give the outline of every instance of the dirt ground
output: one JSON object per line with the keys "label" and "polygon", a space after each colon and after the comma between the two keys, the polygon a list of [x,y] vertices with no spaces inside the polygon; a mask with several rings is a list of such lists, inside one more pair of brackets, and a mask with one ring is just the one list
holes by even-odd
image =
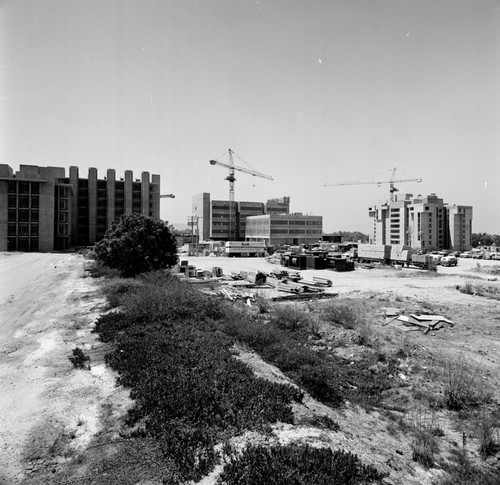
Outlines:
{"label": "dirt ground", "polygon": [[[104,349],[91,332],[91,325],[104,309],[105,301],[98,293],[94,280],[84,277],[84,259],[79,254],[18,254],[0,253],[0,485],[20,484],[40,471],[50,471],[56,474],[67,460],[68,450],[76,452],[85,448],[101,426],[103,405],[107,405],[111,413],[123,414],[122,408],[128,405],[127,393],[115,387],[115,375],[104,365]],[[75,370],[69,360],[73,349],[78,346],[91,356],[91,371]]]}
{"label": "dirt ground", "polygon": [[[105,347],[91,331],[93,324],[106,305],[94,280],[85,277],[83,256],[76,254],[0,253],[0,427],[0,484],[30,483],[30,479],[42,472],[57,475],[74,457],[76,452],[82,453],[96,435],[113,419],[118,420],[130,405],[127,391],[115,386],[116,375],[104,364]],[[499,300],[459,292],[456,285],[485,285],[500,293],[500,283],[492,273],[475,270],[498,266],[498,262],[461,259],[457,267],[439,268],[437,274],[411,269],[359,269],[344,273],[315,270],[301,271],[303,278],[310,279],[314,276],[328,277],[333,283],[331,290],[340,294],[337,298],[355,298],[372,302],[371,324],[382,334],[410,342],[412,346],[436,355],[461,354],[473,359],[482,369],[480,378],[492,386],[500,401],[500,323]],[[408,445],[386,435],[376,413],[366,413],[346,407],[341,417],[337,412],[334,417],[344,431],[333,436],[304,425],[292,429],[286,424],[275,429],[280,440],[302,439],[308,442],[320,441],[358,453],[363,460],[391,473],[392,483],[430,484],[436,474],[411,461]],[[406,332],[387,324],[380,310],[383,306],[430,309],[452,320],[455,326],[424,335],[423,332]],[[239,258],[189,257],[189,264],[208,270],[215,266],[222,267],[225,274],[248,270],[269,272],[284,269],[259,258]],[[91,356],[91,370],[75,370],[68,358],[77,345]],[[263,364],[255,355],[242,353],[241,357],[259,373],[276,377],[279,373]],[[457,431],[450,429],[446,436],[450,443],[461,439]],[[405,371],[409,384],[419,386],[410,373]],[[273,290],[262,289],[258,293],[268,297]],[[309,408],[322,407],[317,402],[306,402]],[[209,477],[201,483],[215,483]]]}

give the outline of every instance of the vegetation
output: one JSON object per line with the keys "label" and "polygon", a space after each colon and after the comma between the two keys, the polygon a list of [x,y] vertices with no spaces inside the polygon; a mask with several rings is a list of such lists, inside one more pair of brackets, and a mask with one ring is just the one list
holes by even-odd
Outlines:
{"label": "vegetation", "polygon": [[500,299],[500,291],[499,287],[494,285],[478,284],[474,284],[470,281],[466,281],[464,285],[457,285],[457,288],[460,292],[471,295],[475,295],[489,298],[494,299]]}
{"label": "vegetation", "polygon": [[246,447],[240,455],[234,455],[230,457],[217,483],[221,485],[292,485],[310,484],[325,485],[334,483],[340,485],[349,485],[379,483],[386,475],[379,473],[374,467],[363,465],[356,456],[348,452],[340,451],[333,451],[329,448],[316,448],[306,445],[291,444],[286,446],[279,446],[267,447],[258,445]]}
{"label": "vegetation", "polygon": [[462,355],[459,356],[446,358],[443,367],[443,373],[445,385],[444,392],[446,406],[451,410],[459,411],[468,409],[472,407],[478,407],[491,401],[492,397],[492,391],[485,384],[481,377],[481,372],[477,365],[470,361]]}
{"label": "vegetation", "polygon": [[[352,367],[342,361],[342,370],[337,368],[343,359],[333,362],[301,344],[309,336],[310,324],[304,312],[295,307],[287,306],[272,310],[266,323],[261,322],[262,314],[252,315],[244,309],[225,305],[222,301],[211,299],[192,286],[161,272],[141,275],[132,286],[125,279],[107,287],[108,296],[115,298],[117,294],[122,312],[103,315],[97,321],[95,330],[103,341],[114,343],[115,350],[106,356],[107,363],[120,374],[119,383],[129,388],[136,405],[129,411],[128,420],[133,436],[148,436],[157,440],[164,456],[175,465],[173,472],[185,480],[197,480],[210,471],[219,458],[214,446],[248,430],[267,432],[270,424],[278,421],[292,423],[291,402],[302,400],[303,394],[298,388],[256,378],[247,366],[233,357],[234,341],[243,342],[262,353],[267,360],[275,363],[298,383],[324,402],[339,406],[346,397],[352,398],[353,385],[346,385],[346,381],[359,383],[360,394],[367,393],[376,401],[383,386],[368,372],[360,378]],[[321,471],[325,475],[347,469],[363,478],[368,472],[353,455],[347,455],[328,471]],[[338,425],[327,417],[317,420],[322,428],[338,429]],[[331,460],[321,456],[321,450],[315,463]],[[276,457],[275,467],[286,469]],[[319,483],[314,476],[312,480],[299,483]],[[305,454],[313,456],[316,452],[312,449]],[[292,324],[287,323],[287,316],[292,318]]]}
{"label": "vegetation", "polygon": [[110,268],[118,269],[122,275],[127,277],[164,268],[171,268],[177,261],[177,251],[176,242],[167,224],[161,220],[134,213],[128,215],[124,215],[112,224],[101,241],[96,244],[94,250],[97,261]]}
{"label": "vegetation", "polygon": [[337,231],[332,234],[335,236],[342,236],[344,241],[349,242],[356,242],[361,239],[361,242],[368,242],[370,237],[366,234],[362,233],[358,231]]}
{"label": "vegetation", "polygon": [[434,482],[434,485],[497,485],[500,481],[500,470],[490,471],[484,469],[472,463],[465,449],[452,450],[453,460],[452,464],[444,464],[444,468],[448,475]]}
{"label": "vegetation", "polygon": [[[267,433],[274,422],[293,423],[292,403],[303,400],[303,392],[294,386],[273,383],[255,377],[248,367],[234,357],[234,344],[239,343],[259,353],[264,360],[276,366],[302,389],[329,406],[338,407],[348,400],[370,410],[376,407],[395,410],[393,428],[398,424],[411,439],[412,459],[425,467],[443,466],[439,455],[443,431],[434,411],[446,407],[457,417],[468,420],[468,436],[475,440],[475,449],[485,458],[498,452],[498,415],[485,409],[493,397],[475,365],[463,357],[439,359],[439,366],[418,367],[417,347],[410,347],[409,336],[402,347],[390,353],[382,352],[370,333],[365,301],[328,302],[305,311],[302,306],[262,301],[253,308],[229,304],[207,296],[194,287],[164,272],[141,274],[135,279],[118,278],[104,283],[103,291],[120,311],[101,316],[96,325],[101,340],[112,343],[115,350],[106,357],[107,362],[119,372],[121,384],[130,388],[135,405],[128,415],[131,436],[150,439],[157,443],[166,463],[171,463],[168,476],[179,477],[173,483],[201,479],[223,457],[227,463],[218,483],[295,483],[299,484],[344,483],[370,483],[382,480],[382,474],[359,463],[356,456],[347,453],[296,445],[272,447],[249,446],[242,452],[235,452],[230,446],[216,447],[249,430]],[[471,465],[466,457],[457,456],[455,464],[445,466],[447,473],[456,478],[455,483],[494,483],[481,468]],[[357,345],[355,359],[340,357],[326,344],[325,327],[347,336],[351,344]],[[301,422],[324,429],[339,430],[339,425],[327,416],[307,416]],[[423,373],[418,397],[399,376],[402,371],[407,375]],[[349,338],[366,333],[366,338]]]}
{"label": "vegetation", "polygon": [[473,247],[484,246],[489,246],[494,244],[500,247],[500,235],[494,234],[494,235],[483,232],[484,233],[472,233],[471,238],[471,243]]}
{"label": "vegetation", "polygon": [[83,350],[78,347],[77,347],[72,351],[72,355],[69,359],[75,368],[82,369],[90,369],[90,365],[87,363],[90,361],[90,357],[83,352]]}

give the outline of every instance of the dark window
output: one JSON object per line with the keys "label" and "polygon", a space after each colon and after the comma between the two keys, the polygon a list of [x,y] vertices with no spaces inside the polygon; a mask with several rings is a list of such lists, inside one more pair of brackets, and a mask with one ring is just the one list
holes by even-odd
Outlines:
{"label": "dark window", "polygon": [[18,190],[20,194],[29,194],[30,184],[29,182],[21,181],[20,181],[18,185]]}

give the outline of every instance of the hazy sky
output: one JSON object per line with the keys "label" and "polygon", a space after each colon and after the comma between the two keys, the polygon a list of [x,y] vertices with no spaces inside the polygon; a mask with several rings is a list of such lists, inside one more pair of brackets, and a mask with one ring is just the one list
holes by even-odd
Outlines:
{"label": "hazy sky", "polygon": [[222,156],[230,147],[254,170],[274,176],[272,181],[237,173],[236,200],[259,200],[290,195],[292,211],[324,216],[324,230],[369,230],[368,207],[388,197],[388,185],[359,185],[324,188],[323,183],[390,178],[390,174],[373,176],[397,166],[399,179],[423,178],[423,183],[399,183],[399,191],[420,194],[438,193],[447,202],[474,206],[473,232],[500,232],[500,0],[7,0],[0,0],[0,161],[18,169],[20,164],[80,166],[80,175],[86,178],[88,167],[97,167],[101,178],[107,168],[115,168],[118,176],[130,168],[138,179],[142,170],[162,175],[162,193],[174,193],[177,198],[161,200],[161,217],[173,223],[185,223],[191,211],[193,193],[210,192],[215,199],[228,199],[227,169],[209,164],[210,159],[228,160]]}

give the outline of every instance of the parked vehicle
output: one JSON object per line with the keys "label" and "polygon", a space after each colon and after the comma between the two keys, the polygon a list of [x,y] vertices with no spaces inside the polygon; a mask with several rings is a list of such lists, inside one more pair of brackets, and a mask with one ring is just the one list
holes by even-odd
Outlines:
{"label": "parked vehicle", "polygon": [[239,241],[228,241],[225,243],[224,254],[229,257],[239,257],[244,256],[249,257],[260,256],[264,257],[266,248],[265,247],[264,242],[253,241],[249,242]]}
{"label": "parked vehicle", "polygon": [[[423,269],[432,269],[436,263],[432,256],[427,254],[416,254],[410,247],[402,245],[386,245],[364,244],[358,244],[358,249],[351,252],[351,257],[361,263],[366,262],[378,262],[389,265],[389,264],[406,266],[413,265]],[[435,255],[436,259],[441,257],[439,255]]]}
{"label": "parked vehicle", "polygon": [[441,264],[442,256],[438,254],[430,254],[429,256],[432,258],[434,265],[438,265]]}
{"label": "parked vehicle", "polygon": [[435,265],[432,255],[426,254],[413,254],[412,257],[412,264],[417,267],[421,269],[431,269],[436,266]]}
{"label": "parked vehicle", "polygon": [[441,259],[441,265],[444,266],[457,266],[457,264],[458,262],[456,257],[454,256],[448,255],[450,256],[446,256]]}

